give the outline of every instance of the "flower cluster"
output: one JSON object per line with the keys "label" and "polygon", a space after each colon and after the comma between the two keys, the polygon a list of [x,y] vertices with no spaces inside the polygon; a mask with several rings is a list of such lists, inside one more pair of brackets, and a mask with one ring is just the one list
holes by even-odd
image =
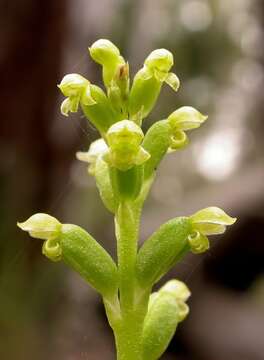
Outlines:
{"label": "flower cluster", "polygon": [[102,200],[107,209],[115,215],[115,230],[117,241],[117,264],[101,245],[87,232],[78,226],[70,224],[62,224],[55,218],[47,214],[35,214],[26,221],[18,224],[21,229],[28,232],[32,237],[44,240],[42,251],[45,256],[54,261],[62,260],[80,275],[102,295],[108,319],[115,334],[118,359],[156,359],[162,355],[169,343],[178,325],[187,316],[189,309],[186,303],[190,293],[186,285],[178,280],[171,280],[158,291],[151,294],[152,287],[179,261],[190,251],[196,254],[206,251],[209,247],[208,235],[221,234],[237,220],[216,207],[208,207],[188,217],[180,217],[172,219],[162,225],[138,248],[138,238],[141,210],[155,178],[158,166],[167,153],[183,149],[189,142],[186,132],[198,128],[206,121],[207,117],[191,106],[184,106],[174,111],[164,119],[155,122],[144,135],[142,128],[142,122],[149,114],[155,105],[163,84],[168,84],[174,91],[178,90],[180,83],[176,74],[171,71],[174,61],[172,53],[165,49],[154,50],[148,56],[130,85],[129,66],[117,47],[108,40],[102,39],[95,42],[89,49],[92,59],[102,67],[102,74],[105,90],[101,89],[79,74],[67,74],[58,86],[65,98],[61,105],[61,113],[66,116],[81,109],[85,116],[98,130],[100,138],[92,143],[87,151],[77,153],[77,159],[88,163],[88,173],[94,177]]}

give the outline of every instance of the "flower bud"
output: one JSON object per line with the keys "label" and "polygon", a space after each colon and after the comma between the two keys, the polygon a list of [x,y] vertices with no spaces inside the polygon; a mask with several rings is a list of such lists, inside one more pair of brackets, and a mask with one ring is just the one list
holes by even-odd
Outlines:
{"label": "flower bud", "polygon": [[181,281],[174,279],[169,281],[158,291],[162,293],[165,292],[172,294],[175,299],[181,301],[187,301],[191,294],[190,291],[186,285]]}
{"label": "flower bud", "polygon": [[192,224],[193,232],[189,236],[189,242],[191,249],[194,253],[199,253],[203,252],[209,248],[209,243],[207,235],[221,234],[225,232],[226,226],[230,226],[236,222],[236,218],[233,218],[228,215],[221,209],[217,207],[211,207],[198,211],[193,215],[189,217]]}
{"label": "flower bud", "polygon": [[185,302],[190,295],[190,292],[185,284],[177,280],[171,280],[161,288],[158,292],[151,294],[148,308],[148,312],[144,321],[142,347],[143,345],[143,357],[150,360],[155,360],[159,358],[166,349],[174,334],[179,322],[183,321],[189,312],[189,308]]}
{"label": "flower bud", "polygon": [[183,321],[185,319],[189,312],[189,308],[185,303],[188,299],[190,297],[191,293],[187,286],[182,282],[178,280],[174,279],[169,281],[160,289],[158,293],[163,294],[170,294],[177,303],[178,307],[177,316],[179,322]]}
{"label": "flower bud", "polygon": [[168,118],[168,122],[170,126],[171,132],[171,139],[170,150],[174,150],[182,148],[188,144],[188,138],[185,132],[200,127],[203,122],[207,120],[207,116],[203,115],[198,111],[192,107],[188,106],[185,106],[178,109],[171,114]]}
{"label": "flower bud", "polygon": [[110,41],[106,39],[100,39],[96,41],[95,41],[89,49],[90,54],[93,60],[98,63],[102,65],[104,65],[110,62],[115,61],[119,58],[120,54],[119,49]]}
{"label": "flower bud", "polygon": [[104,140],[101,138],[91,143],[91,144],[88,151],[86,152],[77,152],[76,155],[77,159],[81,161],[89,163],[91,165],[88,167],[88,171],[91,175],[95,175],[95,165],[98,158],[98,157],[102,155],[107,151],[108,147]]}
{"label": "flower bud", "polygon": [[120,54],[119,50],[113,43],[108,40],[104,39],[100,39],[93,44],[89,49],[90,54],[93,60],[103,66],[103,80],[106,87],[108,88],[111,86],[111,82],[115,79],[115,77],[118,72],[119,66],[125,65],[125,61]]}

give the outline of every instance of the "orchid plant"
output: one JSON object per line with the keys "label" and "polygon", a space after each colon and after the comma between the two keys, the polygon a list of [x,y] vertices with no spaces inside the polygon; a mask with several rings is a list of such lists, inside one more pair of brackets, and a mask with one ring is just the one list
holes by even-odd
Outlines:
{"label": "orchid plant", "polygon": [[190,130],[199,128],[208,118],[192,107],[186,106],[179,108],[163,119],[154,123],[144,135],[141,127],[142,123],[152,110],[158,98],[163,83],[168,84],[174,91],[178,90],[180,83],[178,77],[171,70],[174,61],[172,53],[165,49],[156,49],[148,55],[143,66],[136,74],[130,87],[129,66],[117,47],[108,40],[101,39],[95,42],[89,49],[92,59],[102,66],[102,74],[105,91],[79,74],[67,74],[58,86],[65,98],[61,105],[61,113],[66,116],[71,112],[76,112],[80,108],[89,121],[97,128],[101,138],[91,144],[88,152],[77,152],[77,159],[88,163],[88,173],[94,178],[104,205],[114,216],[117,245],[117,264],[102,246],[86,231],[77,225],[63,224],[48,214],[38,213],[18,225],[23,230],[28,232],[32,237],[44,240],[41,252],[52,261],[63,261],[71,268],[80,274],[102,297],[108,321],[114,333],[118,360],[156,360],[163,354],[172,338],[179,323],[185,319],[190,309],[186,303],[190,295],[190,291],[184,283],[176,279],[170,280],[157,291],[152,292],[153,286],[178,262],[189,252],[197,254],[204,252],[209,248],[208,235],[220,234],[236,221],[218,207],[209,207],[199,211],[192,215],[173,218],[161,226],[139,248],[138,243],[140,221],[142,209],[156,175],[158,166],[163,158],[168,152],[175,152],[186,147],[189,141],[187,134]]}

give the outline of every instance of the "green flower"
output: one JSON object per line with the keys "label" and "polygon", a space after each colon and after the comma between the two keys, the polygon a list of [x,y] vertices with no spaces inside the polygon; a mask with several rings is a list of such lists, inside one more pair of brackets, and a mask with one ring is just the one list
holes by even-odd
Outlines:
{"label": "green flower", "polygon": [[179,89],[180,82],[177,76],[173,73],[169,71],[173,65],[173,57],[172,53],[165,49],[157,49],[150,53],[150,55],[145,60],[143,68],[139,70],[134,79],[131,90],[129,100],[129,110],[130,116],[136,123],[140,125],[142,121],[150,112],[154,106],[160,93],[163,82],[165,82],[176,91]]}
{"label": "green flower", "polygon": [[104,140],[101,138],[91,143],[91,144],[88,151],[86,152],[82,152],[80,151],[76,153],[76,156],[78,160],[91,164],[88,168],[88,170],[89,174],[94,175],[95,175],[95,170],[96,162],[99,156],[101,156],[108,151],[108,147]]}
{"label": "green flower", "polygon": [[167,119],[169,123],[171,131],[170,146],[170,150],[174,150],[182,148],[188,144],[188,138],[185,132],[191,130],[198,128],[206,121],[208,117],[202,114],[194,108],[189,106],[185,106],[178,109],[171,114]]}
{"label": "green flower", "polygon": [[104,155],[104,159],[108,162],[110,166],[114,167],[122,171],[126,171],[136,165],[140,165],[147,161],[150,156],[147,151],[144,150],[141,145],[144,136],[143,132],[139,126],[132,121],[128,120],[123,120],[111,126],[106,135],[106,137],[109,147],[109,151]]}
{"label": "green flower", "polygon": [[63,115],[68,116],[68,112],[77,112],[79,105],[80,101],[86,105],[92,105],[96,103],[91,94],[91,85],[89,81],[80,75],[76,74],[68,74],[63,78],[61,82],[58,86],[61,91],[67,98],[62,102],[61,107],[61,111]]}
{"label": "green flower", "polygon": [[57,219],[47,214],[43,213],[37,213],[29,218],[29,219],[22,223],[17,223],[18,227],[25,231],[29,233],[31,237],[45,240],[42,249],[42,253],[52,260],[57,261],[61,260],[62,254],[62,250],[58,240],[61,233],[62,225]]}
{"label": "green flower", "polygon": [[196,253],[200,253],[206,251],[209,247],[209,243],[207,235],[212,235],[221,234],[225,232],[227,226],[233,225],[236,221],[236,218],[233,218],[228,215],[221,209],[217,207],[209,207],[195,213],[194,215],[190,216],[190,218],[192,225],[193,231],[188,238],[189,242],[192,252]]}
{"label": "green flower", "polygon": [[150,53],[150,54],[146,59],[144,63],[146,68],[151,76],[154,76],[158,81],[163,82],[164,81],[176,91],[178,90],[180,83],[178,77],[173,73],[169,72],[174,63],[173,56],[171,52],[165,49],[156,49]]}

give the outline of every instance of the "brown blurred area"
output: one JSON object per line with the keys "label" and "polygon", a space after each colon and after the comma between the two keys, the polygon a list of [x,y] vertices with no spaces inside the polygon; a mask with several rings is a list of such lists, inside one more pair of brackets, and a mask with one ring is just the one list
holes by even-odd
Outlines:
{"label": "brown blurred area", "polygon": [[204,127],[191,134],[191,143],[186,150],[168,156],[162,163],[150,197],[145,206],[141,234],[142,241],[162,223],[172,217],[191,214],[201,208],[212,205],[220,206],[239,220],[224,236],[212,238],[210,251],[205,255],[190,255],[166,277],[175,276],[186,282],[192,292],[190,317],[179,328],[163,359],[194,360],[264,360],[264,241],[263,237],[264,215],[264,124],[263,119],[264,95],[264,3],[260,0],[92,0],[44,1],[22,0],[15,2],[3,0],[1,4],[0,63],[1,86],[0,91],[0,152],[1,156],[0,177],[0,359],[7,360],[59,359],[68,360],[115,359],[113,338],[106,321],[100,299],[81,279],[62,264],[53,264],[41,255],[41,243],[18,230],[15,224],[36,212],[48,212],[66,222],[76,223],[86,228],[115,256],[115,248],[112,217],[101,204],[93,179],[87,177],[86,168],[75,159],[75,152],[86,148],[98,135],[80,113],[66,118],[61,115],[59,109],[62,98],[56,86],[65,73],[78,72],[101,84],[100,69],[89,59],[87,49],[97,38],[108,38],[115,42],[130,62],[132,75],[141,66],[146,56],[153,48],[164,47],[175,53],[175,70],[181,80],[181,90],[176,94],[164,87],[158,104],[145,124],[145,129],[154,121],[167,115],[181,105],[192,105],[210,116]]}

